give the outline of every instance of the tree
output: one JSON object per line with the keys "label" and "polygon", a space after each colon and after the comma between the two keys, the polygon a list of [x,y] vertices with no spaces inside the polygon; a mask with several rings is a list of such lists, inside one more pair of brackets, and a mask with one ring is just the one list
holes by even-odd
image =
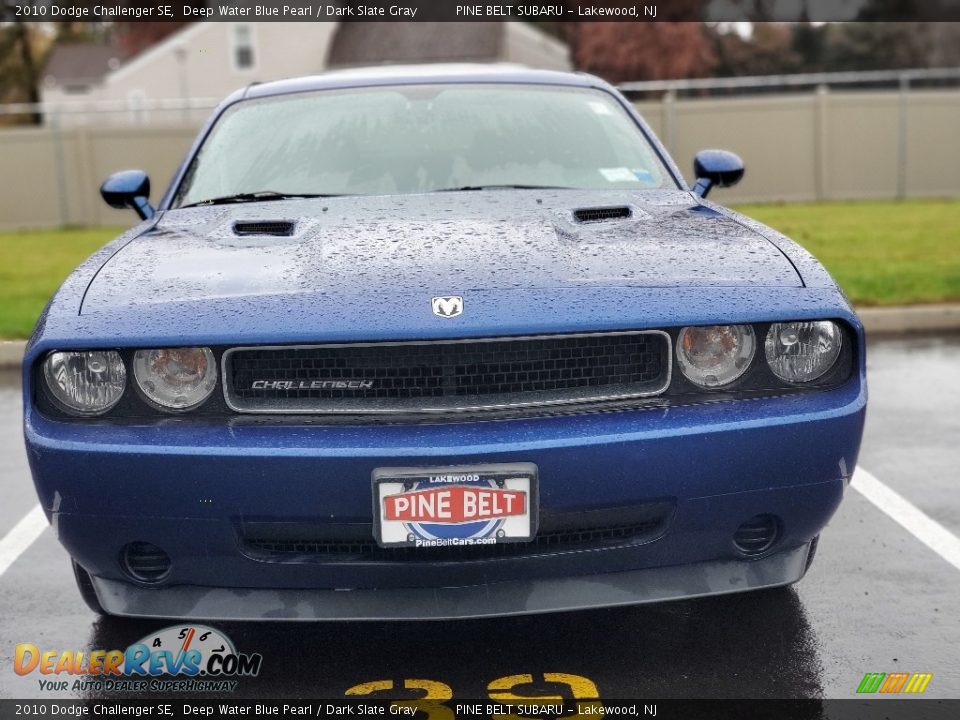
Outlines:
{"label": "tree", "polygon": [[931,38],[931,24],[915,22],[894,23],[876,22],[831,23],[827,28],[823,51],[823,65],[831,71],[848,71],[894,69],[925,67],[930,64]]}
{"label": "tree", "polygon": [[823,26],[817,26],[805,21],[796,24],[793,28],[793,50],[799,57],[799,72],[815,72],[821,69],[823,55],[825,31]]}
{"label": "tree", "polygon": [[928,64],[933,67],[953,67],[960,66],[960,23],[955,22],[928,23],[927,31],[930,35],[930,44],[928,54]]}
{"label": "tree", "polygon": [[[0,102],[24,102],[37,105],[40,101],[39,83],[41,70],[48,46],[30,24],[14,15],[8,26],[0,28]],[[30,124],[42,124],[42,115],[35,110],[27,114]],[[29,0],[25,5],[36,6],[35,0]]]}
{"label": "tree", "polygon": [[717,59],[716,66],[716,75],[723,76],[767,75],[793,73],[801,70],[805,58],[794,48],[795,32],[792,25],[784,23],[754,23],[750,37],[745,37],[734,31],[716,33],[714,40],[714,53]]}
{"label": "tree", "polygon": [[957,66],[960,62],[960,23],[897,22],[858,22],[816,24],[806,22],[790,23],[754,23],[752,37],[742,37],[733,32],[715,34],[716,74],[723,76],[781,74],[803,72],[834,72]]}
{"label": "tree", "polygon": [[703,24],[692,22],[580,22],[571,24],[567,35],[575,68],[598,75],[613,83],[636,80],[699,77],[710,75],[715,62],[712,45]]}

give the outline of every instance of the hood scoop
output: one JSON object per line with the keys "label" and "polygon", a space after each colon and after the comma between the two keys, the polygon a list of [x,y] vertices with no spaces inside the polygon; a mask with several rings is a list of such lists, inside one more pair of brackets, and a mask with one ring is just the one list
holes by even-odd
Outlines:
{"label": "hood scoop", "polygon": [[233,231],[236,236],[246,237],[249,236],[264,236],[289,237],[294,234],[295,224],[293,221],[283,220],[255,220],[253,221],[236,221],[233,225]]}
{"label": "hood scoop", "polygon": [[574,219],[580,223],[590,223],[621,219],[627,219],[632,217],[632,211],[630,207],[626,206],[607,207],[582,208],[574,211]]}

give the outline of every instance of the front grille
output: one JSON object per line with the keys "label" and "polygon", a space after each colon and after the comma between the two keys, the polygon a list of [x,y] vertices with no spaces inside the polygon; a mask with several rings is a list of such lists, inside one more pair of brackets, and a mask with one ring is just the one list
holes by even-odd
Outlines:
{"label": "front grille", "polygon": [[431,413],[536,408],[573,403],[592,403],[657,395],[668,387],[670,371],[670,337],[659,330],[621,333],[447,341],[280,347],[240,348],[226,351],[223,363],[228,404],[236,411],[270,413]]}
{"label": "front grille", "polygon": [[261,560],[291,561],[295,559],[326,562],[446,562],[521,557],[634,545],[652,541],[662,535],[672,514],[673,502],[663,501],[634,506],[588,512],[552,515],[541,513],[541,529],[532,541],[486,545],[421,548],[410,547],[384,548],[374,543],[371,524],[314,526],[310,527],[303,523],[246,523],[240,528],[241,546],[246,554]]}

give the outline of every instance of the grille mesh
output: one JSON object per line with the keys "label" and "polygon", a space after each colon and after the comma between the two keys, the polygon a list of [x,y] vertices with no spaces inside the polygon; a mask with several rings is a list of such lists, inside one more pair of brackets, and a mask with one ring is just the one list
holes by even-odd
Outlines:
{"label": "grille mesh", "polygon": [[531,542],[503,543],[491,545],[453,546],[430,548],[415,548],[411,547],[383,548],[373,542],[369,528],[362,539],[347,539],[274,536],[252,530],[252,535],[242,537],[242,544],[247,553],[260,558],[283,560],[295,555],[317,560],[364,562],[434,562],[509,558],[635,544],[653,539],[662,533],[671,511],[669,503],[651,506],[646,518],[631,522],[598,527],[560,529],[539,533]]}
{"label": "grille mesh", "polygon": [[519,405],[571,400],[589,400],[610,395],[624,396],[656,394],[664,389],[669,363],[669,343],[662,333],[612,333],[591,335],[473,341],[237,349],[229,353],[226,365],[231,403],[239,410],[336,410],[344,406],[360,412],[367,408],[416,410],[427,405],[453,409],[478,405]]}

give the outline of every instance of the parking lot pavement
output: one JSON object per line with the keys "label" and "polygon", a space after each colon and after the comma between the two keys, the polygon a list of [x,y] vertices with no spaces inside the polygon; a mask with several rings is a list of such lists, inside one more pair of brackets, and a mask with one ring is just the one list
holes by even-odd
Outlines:
{"label": "parking lot pavement", "polygon": [[[933,672],[925,697],[960,697],[960,571],[854,490],[850,491],[825,533],[811,571],[795,588],[650,606],[534,617],[432,623],[216,624],[242,651],[263,653],[261,675],[239,681],[235,697],[334,697],[384,686],[388,695],[416,697],[409,688],[428,687],[462,698],[486,698],[494,687],[513,687],[518,694],[558,693],[570,697],[598,692],[605,697],[852,697],[865,672]],[[871,405],[860,465],[955,534],[960,530],[960,494],[956,493],[960,386],[955,370],[960,341],[913,340],[878,343],[869,352]],[[86,650],[122,648],[169,623],[93,618],[77,596],[66,555],[47,529],[0,578],[0,697],[84,696],[83,691],[42,692],[36,676],[19,677],[11,670],[14,645],[30,641],[46,648]],[[0,455],[3,471],[2,535],[35,501],[19,438],[19,395],[15,387],[0,386]]]}
{"label": "parking lot pavement", "polygon": [[960,468],[960,337],[947,340],[921,337],[884,342],[868,348],[868,368],[869,398],[867,428],[861,452],[861,464],[918,507],[960,536],[960,502],[944,501],[956,496]]}
{"label": "parking lot pavement", "polygon": [[32,484],[26,464],[26,456],[22,440],[20,380],[18,371],[0,370],[0,478],[3,484],[0,489],[0,537],[4,534],[36,504],[36,498],[32,491]]}

